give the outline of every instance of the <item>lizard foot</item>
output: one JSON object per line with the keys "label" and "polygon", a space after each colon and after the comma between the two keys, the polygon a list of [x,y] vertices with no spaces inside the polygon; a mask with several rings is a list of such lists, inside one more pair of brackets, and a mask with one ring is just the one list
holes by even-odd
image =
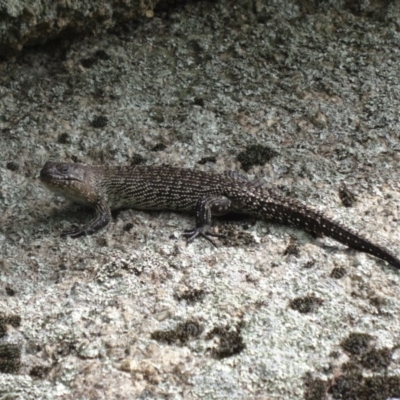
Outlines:
{"label": "lizard foot", "polygon": [[209,226],[205,226],[203,227],[196,227],[192,229],[184,231],[183,235],[187,240],[187,244],[193,241],[196,237],[200,236],[204,238],[210,242],[214,247],[217,247],[216,243],[210,238],[213,237],[220,238],[224,238],[227,236],[219,234],[216,234],[210,231],[210,227]]}
{"label": "lizard foot", "polygon": [[73,229],[64,231],[61,234],[62,237],[68,236],[72,238],[77,238],[82,236],[86,236],[92,234],[88,230],[84,228],[80,228],[76,226]]}

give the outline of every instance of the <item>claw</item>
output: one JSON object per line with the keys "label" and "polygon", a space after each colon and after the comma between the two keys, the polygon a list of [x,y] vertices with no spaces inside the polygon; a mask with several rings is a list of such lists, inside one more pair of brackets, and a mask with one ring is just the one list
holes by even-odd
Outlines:
{"label": "claw", "polygon": [[78,227],[75,228],[71,230],[64,231],[61,233],[61,237],[69,236],[69,237],[73,238],[77,238],[82,236],[86,236],[88,234],[85,229],[81,229]]}
{"label": "claw", "polygon": [[190,230],[185,230],[183,234],[183,235],[187,240],[187,244],[191,243],[196,237],[200,236],[204,238],[211,243],[214,247],[218,247],[216,243],[210,237],[223,238],[227,237],[225,235],[217,234],[211,232],[209,227],[197,227]]}

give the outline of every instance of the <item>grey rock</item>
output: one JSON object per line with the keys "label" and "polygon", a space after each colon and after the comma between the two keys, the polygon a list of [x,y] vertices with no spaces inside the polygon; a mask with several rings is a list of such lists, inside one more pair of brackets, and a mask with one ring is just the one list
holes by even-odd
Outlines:
{"label": "grey rock", "polygon": [[160,0],[126,0],[122,1],[112,0],[99,1],[93,0],[35,0],[31,1],[23,0],[0,0],[0,55],[5,56],[16,53],[26,45],[37,45],[59,37],[71,37],[81,34],[96,34],[104,31],[120,22],[141,17],[152,17],[154,8]]}

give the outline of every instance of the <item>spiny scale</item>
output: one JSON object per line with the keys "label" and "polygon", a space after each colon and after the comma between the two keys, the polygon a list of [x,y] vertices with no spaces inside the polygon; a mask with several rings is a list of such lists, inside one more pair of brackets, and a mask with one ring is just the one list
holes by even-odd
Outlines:
{"label": "spiny scale", "polygon": [[312,209],[297,202],[272,193],[257,182],[249,182],[247,178],[235,173],[216,174],[199,171],[162,166],[109,167],[47,162],[41,171],[40,178],[49,189],[76,202],[88,205],[96,209],[96,216],[86,227],[69,232],[70,236],[75,237],[91,234],[108,225],[111,220],[110,209],[127,208],[154,210],[168,210],[196,212],[196,227],[185,234],[189,241],[201,235],[213,243],[211,236],[215,236],[210,229],[212,215],[222,215],[231,211],[251,215],[285,224],[291,225],[315,234],[328,236],[350,247],[370,254],[386,261],[397,268],[400,268],[400,260],[388,250],[371,242],[367,239]]}
{"label": "spiny scale", "polygon": [[138,166],[134,167],[102,167],[100,183],[101,190],[107,197],[109,205],[111,209],[126,208],[157,210],[194,211],[199,197],[219,194],[222,188],[219,185],[220,181],[217,175],[208,174],[204,172],[167,167],[159,167]]}

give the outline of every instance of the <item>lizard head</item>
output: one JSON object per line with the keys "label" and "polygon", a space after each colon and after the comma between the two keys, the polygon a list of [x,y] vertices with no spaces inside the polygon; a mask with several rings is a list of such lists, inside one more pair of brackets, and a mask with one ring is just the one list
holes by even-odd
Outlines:
{"label": "lizard head", "polygon": [[93,167],[82,164],[61,163],[47,161],[40,172],[40,180],[49,190],[57,194],[65,197],[75,202],[89,206],[93,206],[98,200],[98,195],[96,191],[95,180],[93,174]]}

